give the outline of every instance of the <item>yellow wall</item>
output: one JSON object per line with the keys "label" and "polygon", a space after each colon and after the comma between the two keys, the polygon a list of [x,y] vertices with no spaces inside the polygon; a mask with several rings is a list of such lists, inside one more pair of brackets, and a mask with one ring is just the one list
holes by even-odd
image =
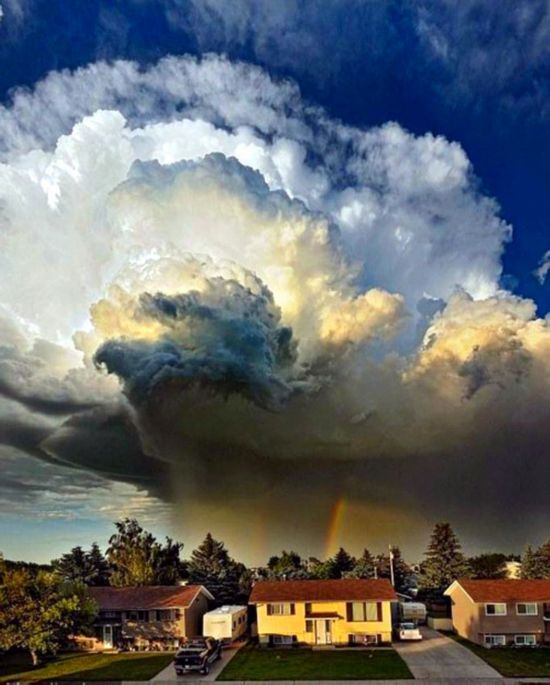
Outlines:
{"label": "yellow wall", "polygon": [[[391,605],[390,601],[383,601],[382,606],[382,621],[360,621],[347,622],[347,615],[346,602],[311,602],[311,613],[338,613],[338,618],[332,621],[332,644],[339,644],[348,643],[350,634],[357,634],[380,635],[383,642],[390,642],[392,625],[391,620]],[[275,635],[296,636],[296,641],[311,644],[315,644],[315,634],[306,632],[306,602],[294,602],[295,608],[295,615],[268,615],[267,610],[268,603],[257,604],[257,614],[258,634],[261,642],[266,644],[268,635]]]}

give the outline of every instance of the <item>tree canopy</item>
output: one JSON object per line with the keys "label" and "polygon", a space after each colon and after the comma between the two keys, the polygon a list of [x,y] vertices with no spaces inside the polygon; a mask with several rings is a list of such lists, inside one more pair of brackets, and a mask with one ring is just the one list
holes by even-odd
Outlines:
{"label": "tree canopy", "polygon": [[436,524],[433,530],[428,548],[425,553],[426,559],[422,562],[419,580],[421,589],[441,594],[453,581],[460,577],[469,576],[469,568],[462,551],[461,545],[458,538],[452,529],[450,524],[446,522]]}
{"label": "tree canopy", "polygon": [[0,586],[0,649],[6,650],[15,648],[29,650],[34,665],[38,663],[40,655],[50,652],[54,653],[67,644],[70,636],[85,633],[90,627],[97,608],[81,583],[62,583],[55,574],[44,572],[33,573],[27,569],[4,570],[3,582]]}
{"label": "tree canopy", "polygon": [[73,548],[67,553],[63,555],[58,559],[52,561],[52,565],[55,573],[62,579],[66,581],[81,582],[89,586],[101,586],[109,584],[110,576],[110,568],[108,563],[104,556],[101,552],[97,543],[93,543],[89,551],[85,551],[79,546]]}
{"label": "tree canopy", "polygon": [[204,585],[213,595],[218,603],[223,604],[237,603],[247,601],[251,580],[249,573],[244,565],[233,560],[222,542],[215,539],[209,532],[202,543],[192,552],[188,567],[189,582]]}
{"label": "tree canopy", "polygon": [[158,542],[153,534],[143,529],[135,519],[127,518],[115,523],[117,531],[110,539],[107,551],[107,558],[112,570],[110,582],[114,586],[130,586],[174,584],[182,574],[183,567],[180,558],[180,552],[183,547],[181,543],[175,542],[167,536],[164,545]]}
{"label": "tree canopy", "polygon": [[531,545],[527,546],[522,558],[521,577],[528,579],[550,579],[550,539],[539,547],[534,549]]}

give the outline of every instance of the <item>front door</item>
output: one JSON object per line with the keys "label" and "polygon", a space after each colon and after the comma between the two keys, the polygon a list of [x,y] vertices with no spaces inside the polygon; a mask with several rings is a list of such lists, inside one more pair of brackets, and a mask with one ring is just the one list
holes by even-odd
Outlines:
{"label": "front door", "polygon": [[316,644],[323,645],[328,645],[332,644],[332,640],[331,627],[332,624],[330,620],[321,620],[316,620]]}
{"label": "front door", "polygon": [[111,625],[103,625],[103,642],[105,649],[109,649],[113,648],[113,630]]}

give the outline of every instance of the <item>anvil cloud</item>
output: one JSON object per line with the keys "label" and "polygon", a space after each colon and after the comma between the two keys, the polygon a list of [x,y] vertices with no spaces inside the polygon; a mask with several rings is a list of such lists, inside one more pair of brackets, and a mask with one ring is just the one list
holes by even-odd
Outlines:
{"label": "anvil cloud", "polygon": [[96,64],[72,73],[52,73],[31,91],[15,91],[11,105],[0,111],[3,161],[0,165],[0,285],[2,340],[0,351],[0,439],[11,449],[103,479],[130,484],[175,507],[183,530],[213,528],[239,540],[234,518],[259,510],[267,517],[274,546],[291,520],[304,522],[296,536],[317,551],[328,509],[337,496],[358,504],[366,521],[373,512],[396,539],[408,512],[412,538],[429,518],[453,515],[481,541],[514,496],[533,516],[516,525],[505,544],[518,544],[546,519],[544,499],[548,484],[544,462],[550,391],[550,330],[531,302],[501,288],[501,257],[512,230],[500,217],[497,202],[483,195],[463,148],[431,133],[415,137],[393,122],[365,131],[345,125],[305,102],[293,82],[276,82],[260,69],[212,56],[204,59],[168,58],[145,70],[132,63]]}

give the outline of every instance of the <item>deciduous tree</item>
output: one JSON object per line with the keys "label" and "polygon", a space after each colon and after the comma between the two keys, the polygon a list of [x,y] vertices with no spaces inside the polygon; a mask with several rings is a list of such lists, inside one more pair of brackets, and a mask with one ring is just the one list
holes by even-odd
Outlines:
{"label": "deciduous tree", "polygon": [[180,552],[183,545],[167,537],[164,545],[160,544],[152,534],[141,527],[137,520],[127,518],[116,523],[117,532],[110,538],[107,553],[107,558],[112,570],[110,582],[115,586],[132,586],[173,584],[181,577],[183,565],[180,559]]}
{"label": "deciduous tree", "polygon": [[0,648],[5,650],[14,648],[28,650],[31,656],[33,665],[37,665],[42,654],[50,652],[54,653],[68,642],[69,636],[86,632],[90,627],[97,608],[94,602],[87,594],[84,585],[71,583],[61,583],[58,577],[53,574],[40,571],[36,575],[25,569],[3,572],[3,584],[0,587]]}

